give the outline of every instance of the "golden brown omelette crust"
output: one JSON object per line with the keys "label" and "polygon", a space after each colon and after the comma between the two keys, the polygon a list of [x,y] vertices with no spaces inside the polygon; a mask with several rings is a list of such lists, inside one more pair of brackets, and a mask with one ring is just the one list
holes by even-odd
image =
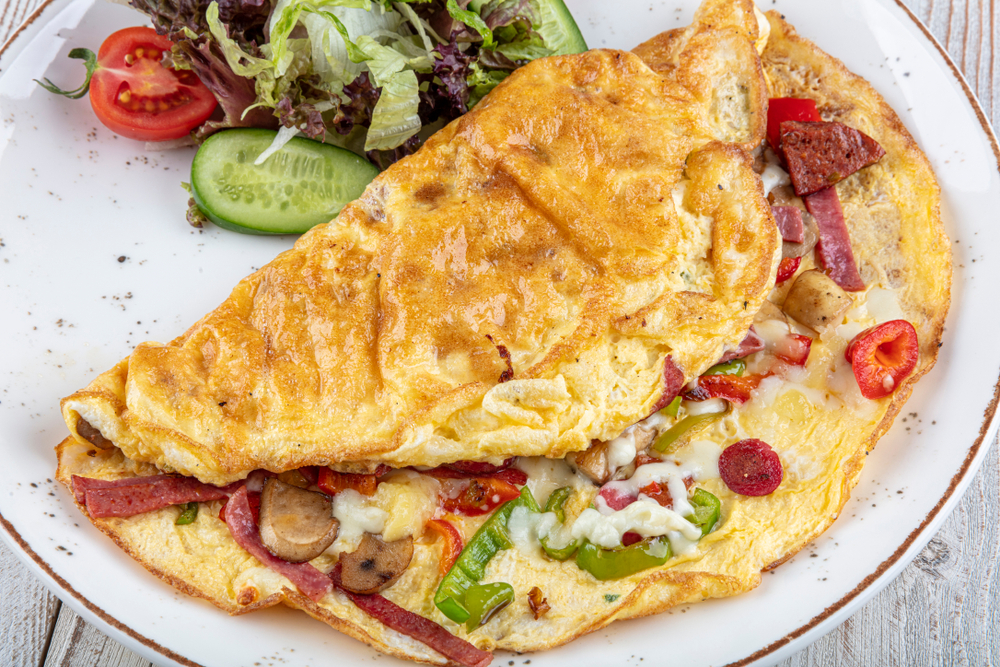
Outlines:
{"label": "golden brown omelette crust", "polygon": [[518,69],[472,111],[430,138],[420,151],[383,172],[333,223],[315,228],[268,265],[241,282],[223,304],[170,344],[143,343],[124,361],[63,402],[63,414],[74,437],[81,417],[133,458],[221,485],[258,468],[280,471],[308,465],[334,465],[343,470],[371,470],[377,463],[433,465],[463,459],[499,461],[511,455],[561,456],[613,435],[656,409],[662,398],[667,356],[691,379],[741,341],[775,276],[780,240],[744,146],[758,143],[763,131],[760,113],[765,87],[754,45],[757,23],[747,4],[712,1],[677,48],[680,65],[660,75],[633,53],[605,50],[539,60]]}

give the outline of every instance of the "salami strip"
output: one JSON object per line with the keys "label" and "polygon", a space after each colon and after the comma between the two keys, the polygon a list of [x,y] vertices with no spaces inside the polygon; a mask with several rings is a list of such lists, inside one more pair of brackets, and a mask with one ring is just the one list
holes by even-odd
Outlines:
{"label": "salami strip", "polygon": [[725,363],[732,360],[742,358],[759,351],[763,350],[765,346],[763,339],[759,336],[751,326],[747,335],[736,349],[725,352],[716,364]]}
{"label": "salami strip", "polygon": [[780,233],[784,241],[795,243],[803,243],[805,239],[804,234],[804,227],[800,209],[794,206],[772,206],[772,211]]}
{"label": "salami strip", "polygon": [[513,485],[524,486],[527,482],[527,474],[520,470],[515,468],[510,468],[487,474],[476,474],[465,472],[461,472],[450,467],[442,466],[419,472],[441,479],[463,479],[480,478],[487,479],[491,478],[500,480]]}
{"label": "salami strip", "polygon": [[444,466],[453,470],[475,476],[488,475],[510,468],[513,464],[516,457],[511,457],[502,462],[499,466],[483,462],[467,461],[459,461],[447,464]]}
{"label": "salami strip", "polygon": [[877,142],[866,134],[837,122],[811,122],[785,121],[781,124],[781,147],[796,194],[801,197],[834,185],[859,170],[880,160],[885,152]]}
{"label": "salami strip", "polygon": [[670,356],[666,356],[664,366],[663,377],[664,389],[660,398],[652,408],[650,415],[665,407],[678,395],[685,385],[685,380],[683,371],[675,364]]}
{"label": "salami strip", "polygon": [[76,499],[80,504],[85,504],[85,493],[92,489],[118,488],[128,486],[147,484],[160,479],[166,479],[170,477],[166,475],[160,475],[141,477],[132,477],[113,480],[105,480],[93,478],[82,477],[77,475],[72,475],[73,488],[73,492]]}
{"label": "salami strip", "polygon": [[341,567],[339,563],[330,574],[330,580],[343,592],[348,596],[357,607],[389,628],[423,643],[456,663],[470,667],[485,667],[491,663],[493,658],[491,653],[480,650],[470,643],[452,634],[435,622],[402,608],[379,594],[362,595],[343,589],[340,585]]}
{"label": "salami strip", "polygon": [[275,556],[265,547],[259,536],[259,532],[252,515],[246,487],[242,486],[232,496],[226,506],[226,524],[236,542],[265,566],[289,579],[301,592],[314,601],[318,602],[328,593],[332,591],[333,584],[329,577],[307,562],[303,563],[290,563]]}
{"label": "salami strip", "polygon": [[815,218],[819,231],[819,240],[815,247],[819,264],[839,286],[848,291],[860,291],[866,288],[858,272],[840,202],[835,187],[830,187],[803,198],[808,210]]}
{"label": "salami strip", "polygon": [[[95,518],[126,517],[148,512],[174,505],[197,501],[201,502],[225,499],[228,495],[228,489],[205,484],[193,478],[165,476],[144,477],[131,479],[145,481],[100,488],[93,487],[83,490],[84,502],[90,515]],[[74,479],[74,493],[79,494],[78,486]]]}

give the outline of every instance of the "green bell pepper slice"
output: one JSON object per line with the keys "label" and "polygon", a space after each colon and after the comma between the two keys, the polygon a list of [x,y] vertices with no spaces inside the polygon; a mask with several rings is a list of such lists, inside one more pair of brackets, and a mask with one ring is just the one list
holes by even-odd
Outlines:
{"label": "green bell pepper slice", "polygon": [[[564,506],[572,493],[572,487],[567,486],[557,489],[551,493],[544,509],[545,512],[553,512],[561,523],[565,523],[565,513]],[[547,536],[538,539],[545,553],[551,558],[558,561],[564,561],[568,559],[576,552],[580,545],[580,540],[574,540],[562,548],[556,548],[549,546],[549,541]]]}
{"label": "green bell pepper slice", "polygon": [[653,445],[653,448],[662,453],[666,451],[682,437],[690,431],[704,426],[720,418],[729,412],[730,408],[727,401],[725,410],[715,413],[705,413],[697,415],[688,415],[676,423],[669,429],[662,434]]}
{"label": "green bell pepper slice", "polygon": [[698,488],[694,492],[689,502],[694,506],[694,513],[690,516],[686,517],[688,521],[700,528],[704,537],[713,530],[719,520],[721,513],[721,504],[718,498],[706,490]]}
{"label": "green bell pepper slice", "polygon": [[674,398],[664,410],[665,413],[669,416],[676,418],[682,401],[682,397],[678,395]]}
{"label": "green bell pepper slice", "polygon": [[487,564],[499,551],[509,549],[512,545],[507,528],[507,521],[515,508],[523,507],[533,512],[539,512],[540,508],[526,485],[521,491],[520,496],[501,505],[482,525],[465,547],[456,562],[442,580],[435,595],[434,603],[446,617],[458,623],[466,622],[471,617],[471,611],[466,603],[466,593],[483,578]]}
{"label": "green bell pepper slice", "polygon": [[734,375],[742,377],[746,369],[746,363],[744,359],[735,359],[728,362],[716,365],[708,369],[703,375]]}
{"label": "green bell pepper slice", "polygon": [[466,591],[465,600],[465,605],[470,615],[466,622],[467,631],[471,632],[489,620],[492,615],[509,605],[514,600],[514,589],[510,584],[503,582],[478,584],[471,587]]}
{"label": "green bell pepper slice", "polygon": [[622,578],[641,571],[664,564],[673,554],[666,535],[645,539],[632,545],[606,548],[585,541],[578,551],[576,557],[576,563],[580,568],[589,572],[597,579],[602,581]]}
{"label": "green bell pepper slice", "polygon": [[185,508],[177,518],[174,525],[187,525],[192,523],[197,519],[199,502],[190,502],[185,505]]}

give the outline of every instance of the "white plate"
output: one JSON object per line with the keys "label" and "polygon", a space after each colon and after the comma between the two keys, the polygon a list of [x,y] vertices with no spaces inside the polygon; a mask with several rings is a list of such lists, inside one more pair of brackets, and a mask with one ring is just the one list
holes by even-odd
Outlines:
{"label": "white plate", "polygon": [[[66,435],[57,402],[123,357],[142,339],[169,340],[224,299],[235,282],[291,244],[292,239],[243,236],[215,229],[193,231],[183,219],[187,196],[178,183],[186,179],[193,151],[147,152],[141,143],[115,137],[96,121],[87,103],[48,95],[31,81],[44,76],[69,84],[82,77],[82,64],[64,57],[72,46],[96,47],[114,29],[144,22],[130,9],[91,0],[53,0],[0,55],[0,370],[0,534],[38,577],[89,622],[157,664],[236,666],[281,662],[294,665],[357,664],[373,659],[374,651],[297,612],[276,608],[233,619],[206,603],[179,594],[144,571],[82,517],[52,478],[55,462],[52,447]],[[992,338],[1000,326],[994,291],[1000,282],[1000,264],[983,258],[1000,247],[1000,229],[994,224],[1000,205],[1000,152],[981,111],[943,51],[907,11],[890,0],[842,0],[820,4],[779,0],[776,5],[801,32],[871,81],[897,111],[930,158],[944,191],[944,218],[954,245],[955,273],[952,307],[938,365],[916,389],[906,412],[870,458],[861,483],[836,525],[802,554],[767,576],[755,592],[616,625],[556,650],[526,657],[498,653],[496,664],[561,665],[671,663],[687,665],[769,664],[784,658],[830,630],[887,584],[929,540],[972,478],[993,436],[1000,349]],[[630,48],[660,31],[689,23],[696,1],[571,2],[590,46]]]}

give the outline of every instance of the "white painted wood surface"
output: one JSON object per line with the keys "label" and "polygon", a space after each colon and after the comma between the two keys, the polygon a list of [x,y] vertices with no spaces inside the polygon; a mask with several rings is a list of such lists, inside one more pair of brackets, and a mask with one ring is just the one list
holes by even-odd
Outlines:
{"label": "white painted wood surface", "polygon": [[[834,631],[782,663],[781,667],[897,665],[916,667],[935,665],[1000,665],[1000,448],[994,443],[982,468],[952,516],[913,563],[894,582]],[[10,552],[0,545],[0,667],[152,667],[149,663],[97,631],[40,586]],[[996,0],[903,0],[945,47],[967,79],[995,128],[1000,126],[1000,5]],[[0,44],[4,43],[40,4],[42,0],[0,0]]]}

